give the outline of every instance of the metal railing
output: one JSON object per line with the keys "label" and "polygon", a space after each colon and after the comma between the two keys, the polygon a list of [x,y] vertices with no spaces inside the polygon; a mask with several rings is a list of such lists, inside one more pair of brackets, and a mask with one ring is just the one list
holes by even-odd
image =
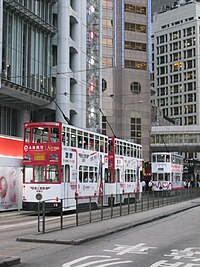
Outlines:
{"label": "metal railing", "polygon": [[[63,211],[69,207],[65,207],[65,201],[70,199],[49,199],[38,203],[38,232],[44,233],[47,231],[52,231],[69,227],[72,227],[103,220],[115,218],[121,216],[156,208],[181,202],[200,197],[200,188],[190,188],[174,191],[150,191],[139,193],[133,193],[113,195],[106,195],[94,197],[95,196],[75,198],[76,206],[70,208],[75,212],[65,215]],[[53,214],[53,217],[49,216]]]}

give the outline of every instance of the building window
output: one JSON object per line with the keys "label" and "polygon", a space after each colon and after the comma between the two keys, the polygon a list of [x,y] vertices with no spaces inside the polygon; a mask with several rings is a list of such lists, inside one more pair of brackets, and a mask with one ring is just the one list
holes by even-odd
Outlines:
{"label": "building window", "polygon": [[125,2],[124,8],[126,12],[128,12],[140,14],[146,15],[146,7],[136,5],[130,4],[126,4]]}
{"label": "building window", "polygon": [[102,38],[102,45],[108,47],[113,47],[113,39],[111,38]]}
{"label": "building window", "polygon": [[113,28],[113,20],[109,19],[103,19],[102,22],[103,27],[109,28]]}
{"label": "building window", "polygon": [[102,65],[108,67],[112,67],[113,65],[113,58],[109,57],[103,57],[102,60]]}
{"label": "building window", "polygon": [[107,120],[106,116],[102,116],[102,134],[105,134],[106,136],[106,130]]}
{"label": "building window", "polygon": [[140,43],[128,41],[125,41],[125,49],[134,50],[142,51],[146,51],[147,49],[147,47],[145,43]]}
{"label": "building window", "polygon": [[125,60],[125,68],[135,69],[146,70],[147,68],[147,64],[146,62],[142,62],[127,60]]}
{"label": "building window", "polygon": [[132,82],[130,86],[130,89],[133,94],[140,94],[141,92],[141,84],[138,82]]}
{"label": "building window", "polygon": [[105,79],[102,79],[102,92],[104,92],[107,88],[107,83]]}
{"label": "building window", "polygon": [[138,32],[145,33],[146,33],[146,27],[147,29],[146,25],[141,24],[137,24],[126,22],[125,23],[125,30]]}
{"label": "building window", "polygon": [[131,139],[135,141],[136,143],[141,144],[141,118],[131,118]]}

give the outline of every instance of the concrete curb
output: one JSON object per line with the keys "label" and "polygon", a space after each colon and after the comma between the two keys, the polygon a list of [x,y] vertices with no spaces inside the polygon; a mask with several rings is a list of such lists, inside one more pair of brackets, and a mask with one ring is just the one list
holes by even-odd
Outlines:
{"label": "concrete curb", "polygon": [[20,260],[22,260],[18,257],[14,257],[8,256],[10,257],[5,257],[0,255],[0,265],[1,267],[5,267],[12,266],[20,264]]}

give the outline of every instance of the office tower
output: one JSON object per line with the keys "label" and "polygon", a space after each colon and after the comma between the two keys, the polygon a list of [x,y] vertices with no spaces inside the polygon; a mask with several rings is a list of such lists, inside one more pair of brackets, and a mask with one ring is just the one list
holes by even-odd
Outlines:
{"label": "office tower", "polygon": [[13,1],[5,0],[1,1],[0,12],[0,17],[2,18],[1,31],[0,53],[2,59],[0,63],[1,68],[0,109],[0,133],[3,134],[22,136],[23,122],[36,119],[39,109],[40,111],[38,119],[42,119],[46,118],[51,119],[52,116],[51,109],[46,108],[45,112],[43,106],[47,106],[50,102],[53,95],[52,82],[51,49],[52,38],[56,34],[56,30],[53,25],[52,16],[52,10],[54,1]]}
{"label": "office tower", "polygon": [[153,64],[152,85],[156,92],[152,100],[154,105],[161,108],[164,115],[174,120],[176,126],[163,128],[154,140],[154,145],[158,140],[157,146],[164,140],[168,144],[168,148],[175,149],[185,153],[185,157],[198,157],[199,147],[193,143],[198,143],[200,126],[199,93],[199,31],[200,21],[199,19],[200,5],[199,1],[182,1],[177,5],[171,7],[167,10],[154,16],[152,31],[153,55]]}
{"label": "office tower", "polygon": [[149,39],[150,35],[151,5],[150,1],[144,0],[139,1],[134,0],[130,1],[120,0],[103,0],[102,3],[102,89],[102,110],[104,115],[102,119],[103,133],[110,135],[115,135],[122,138],[132,140],[143,145],[145,161],[149,159],[150,127],[151,114],[150,101],[150,95],[149,72],[148,65]]}
{"label": "office tower", "polygon": [[0,0],[0,16],[1,20],[0,27],[0,128],[0,134],[4,134],[16,136],[22,136],[23,123],[29,121],[56,121],[65,121],[64,117],[74,125],[82,127],[86,127],[86,34],[87,30],[86,21],[86,0],[73,0],[69,1],[63,0],[48,0],[32,1],[18,0],[14,1],[8,0]]}

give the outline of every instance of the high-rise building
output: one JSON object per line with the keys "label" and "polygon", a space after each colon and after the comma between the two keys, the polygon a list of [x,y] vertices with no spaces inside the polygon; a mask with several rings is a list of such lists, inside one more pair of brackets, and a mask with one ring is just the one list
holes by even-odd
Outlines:
{"label": "high-rise building", "polygon": [[[53,0],[45,1],[24,1],[20,0],[16,1],[2,0],[0,7],[1,28],[0,33],[0,53],[1,57],[0,68],[0,78],[1,82],[0,93],[0,133],[4,134],[22,136],[23,122],[33,120],[37,115],[37,110],[42,110],[42,107],[47,105],[51,102],[51,98],[53,94],[53,90],[51,86],[52,82],[51,49],[52,38],[57,33],[53,23],[52,9],[54,2]],[[40,112],[40,118],[51,118],[51,109],[46,109],[47,112]]]}
{"label": "high-rise building", "polygon": [[[144,159],[149,160],[150,127],[151,109],[150,104],[149,69],[148,59],[151,49],[149,42],[151,34],[150,28],[151,18],[151,0],[141,0],[138,5],[138,0],[73,0],[69,1],[63,0],[35,0],[31,1],[21,0],[0,0],[0,17],[2,21],[0,28],[0,134],[22,136],[23,123],[29,121],[67,121],[76,126],[102,132],[111,135],[115,135],[121,138],[130,139],[144,146]],[[101,117],[104,121],[101,124]],[[105,120],[110,123],[105,124]]]}
{"label": "high-rise building", "polygon": [[18,0],[14,1],[8,0],[1,0],[0,3],[0,105],[0,134],[4,134],[16,136],[22,136],[23,123],[29,121],[55,121],[65,121],[63,116],[74,125],[85,128],[86,126],[86,40],[87,24],[86,15],[87,0],[73,0],[69,1],[63,0],[46,0],[34,1]]}
{"label": "high-rise building", "polygon": [[163,142],[163,148],[167,143],[168,149],[176,149],[181,152],[187,157],[199,158],[199,148],[198,144],[200,139],[199,133],[200,129],[200,114],[199,105],[200,101],[199,88],[200,84],[199,67],[200,62],[199,59],[200,55],[199,48],[199,38],[200,18],[199,20],[200,5],[199,1],[179,1],[179,3],[171,7],[164,12],[156,14],[154,17],[152,27],[153,59],[152,88],[154,87],[156,94],[153,96],[152,103],[162,109],[163,115],[174,120],[176,126],[155,128],[154,131],[153,145],[158,146]]}
{"label": "high-rise building", "polygon": [[115,135],[118,137],[132,140],[143,145],[144,153],[144,160],[149,160],[150,126],[151,117],[150,98],[150,92],[149,71],[148,64],[149,60],[148,56],[151,49],[149,38],[151,34],[150,28],[151,14],[151,1],[143,0],[139,1],[135,0],[103,0],[102,3],[102,89],[102,112],[104,115],[102,119],[103,133],[110,135]]}

